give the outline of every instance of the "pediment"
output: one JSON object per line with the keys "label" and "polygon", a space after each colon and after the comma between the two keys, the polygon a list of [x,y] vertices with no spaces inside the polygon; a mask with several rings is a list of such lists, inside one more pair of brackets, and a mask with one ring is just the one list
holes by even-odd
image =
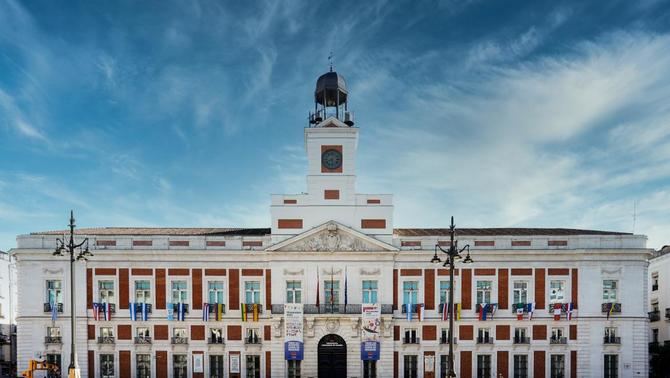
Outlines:
{"label": "pediment", "polygon": [[303,233],[292,237],[267,248],[266,251],[307,252],[347,252],[398,251],[398,248],[374,238],[334,221],[330,221]]}
{"label": "pediment", "polygon": [[337,118],[333,116],[330,116],[315,126],[319,128],[324,127],[338,127],[349,128],[349,126],[344,123]]}

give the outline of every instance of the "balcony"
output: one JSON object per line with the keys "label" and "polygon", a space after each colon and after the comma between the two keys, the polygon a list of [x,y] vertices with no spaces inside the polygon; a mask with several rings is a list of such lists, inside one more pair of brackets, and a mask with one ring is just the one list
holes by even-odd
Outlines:
{"label": "balcony", "polygon": [[[253,315],[254,310],[253,309],[254,304],[257,308],[258,313],[259,315],[263,313],[263,308],[262,304],[246,303],[245,306],[247,315]],[[242,303],[240,306],[240,311],[242,308]]]}
{"label": "balcony", "polygon": [[45,344],[62,344],[62,337],[60,336],[46,336],[45,339]]}
{"label": "balcony", "polygon": [[[303,310],[304,314],[347,314],[360,315],[362,304],[347,304],[346,306],[342,304],[321,304],[319,307],[314,304],[303,304]],[[284,304],[273,304],[271,307],[271,314],[284,314]],[[381,314],[393,314],[393,305],[389,304],[381,304]]]}
{"label": "balcony", "polygon": [[[44,312],[52,312],[51,303],[46,302],[48,303],[44,303]],[[63,311],[63,303],[57,303],[57,311],[58,313],[62,313]]]}
{"label": "balcony", "polygon": [[111,336],[99,336],[97,340],[98,344],[115,344],[115,337]]}
{"label": "balcony", "polygon": [[617,344],[615,345],[621,344],[621,339],[620,337],[612,336],[604,336],[604,344]]}
{"label": "balcony", "polygon": [[407,336],[403,338],[403,344],[420,344],[420,337],[407,337]]}
{"label": "balcony", "polygon": [[143,336],[141,337],[135,337],[134,339],[134,343],[137,344],[151,344],[152,342],[152,338],[148,336]]}
{"label": "balcony", "polygon": [[[416,313],[418,312],[419,304],[411,304],[411,311],[412,313]],[[407,313],[407,305],[403,304],[402,306],[401,304],[401,313]]]}
{"label": "balcony", "polygon": [[208,338],[208,344],[216,344],[221,345],[225,343],[225,339],[222,337],[212,337]]}
{"label": "balcony", "polygon": [[[173,309],[175,316],[179,310],[179,303],[173,303]],[[189,313],[189,304],[184,303],[183,305],[184,307],[184,311],[185,313]]]}
{"label": "balcony", "polygon": [[567,344],[567,337],[551,337],[550,340],[550,344],[553,345],[562,345]]}
{"label": "balcony", "polygon": [[[135,313],[141,313],[142,311],[142,303],[135,303]],[[152,313],[152,304],[147,303],[146,305],[147,309],[147,313]]]}
{"label": "balcony", "polygon": [[[497,303],[488,303],[487,306],[486,312],[492,315],[494,308],[497,308]],[[475,307],[475,311],[476,313],[480,313],[482,308],[482,304],[477,303]]]}
{"label": "balcony", "polygon": [[[103,314],[105,310],[105,307],[104,307],[106,303],[97,303],[98,306],[100,306],[100,313]],[[114,303],[110,303],[109,305],[110,307],[111,313],[116,313],[116,306]]]}
{"label": "balcony", "polygon": [[[438,311],[441,315],[443,312],[443,305],[445,304],[440,303],[438,307]],[[454,315],[456,312],[456,308],[454,308]],[[457,302],[456,305],[458,304]]]}
{"label": "balcony", "polygon": [[176,336],[171,338],[171,344],[188,344],[188,337]]}
{"label": "balcony", "polygon": [[[449,340],[447,336],[444,336],[440,337],[440,344],[449,344]],[[456,344],[457,344],[457,337],[454,337],[453,339],[453,343]]]}
{"label": "balcony", "polygon": [[493,344],[494,342],[494,338],[492,337],[477,337],[477,344]]}
{"label": "balcony", "polygon": [[652,287],[652,291],[657,291],[659,286],[657,285],[659,284],[653,284]]}
{"label": "balcony", "polygon": [[[209,313],[212,314],[216,314],[218,310],[218,303],[209,303]],[[224,304],[220,304],[222,308],[222,313],[225,314],[226,312],[226,305]]]}
{"label": "balcony", "polygon": [[513,343],[516,344],[530,344],[530,337],[522,336],[515,336],[513,340]]}
{"label": "balcony", "polygon": [[669,307],[665,309],[665,316],[666,320],[670,320],[670,307]]}
{"label": "balcony", "polygon": [[660,312],[661,311],[658,310],[654,311],[648,312],[648,315],[650,322],[655,322],[660,320]]}
{"label": "balcony", "polygon": [[246,336],[244,340],[245,344],[250,345],[260,345],[262,341],[262,340],[260,337],[256,336]]}
{"label": "balcony", "polygon": [[610,312],[620,314],[622,306],[621,303],[602,303],[601,306],[601,312],[604,313],[608,313]]}

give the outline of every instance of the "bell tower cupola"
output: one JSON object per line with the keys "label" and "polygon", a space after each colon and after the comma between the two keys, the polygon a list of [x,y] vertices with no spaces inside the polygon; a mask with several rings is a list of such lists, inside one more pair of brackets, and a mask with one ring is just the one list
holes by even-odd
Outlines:
{"label": "bell tower cupola", "polygon": [[309,115],[310,124],[315,125],[330,117],[334,117],[350,127],[354,125],[353,114],[348,109],[348,93],[344,77],[336,72],[334,72],[331,63],[330,71],[320,76],[317,80],[314,96],[314,112]]}

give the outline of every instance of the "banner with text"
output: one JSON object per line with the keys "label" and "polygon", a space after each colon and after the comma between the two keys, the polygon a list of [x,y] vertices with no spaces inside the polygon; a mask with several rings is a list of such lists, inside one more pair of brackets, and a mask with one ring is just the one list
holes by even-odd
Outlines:
{"label": "banner with text", "polygon": [[284,307],[285,355],[285,360],[302,360],[304,355],[303,332],[303,304],[285,304]]}
{"label": "banner with text", "polygon": [[363,304],[362,307],[361,354],[361,360],[379,360],[380,356],[380,347],[381,317],[381,308],[379,304]]}

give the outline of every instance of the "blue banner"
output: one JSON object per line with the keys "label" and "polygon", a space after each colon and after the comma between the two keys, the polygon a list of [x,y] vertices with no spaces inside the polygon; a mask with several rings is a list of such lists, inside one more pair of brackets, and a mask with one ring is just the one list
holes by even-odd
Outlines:
{"label": "blue banner", "polygon": [[361,343],[361,360],[373,360],[375,361],[380,359],[380,343],[377,341],[365,341]]}
{"label": "blue banner", "polygon": [[304,350],[304,346],[303,342],[297,341],[286,341],[285,344],[285,360],[303,360]]}

